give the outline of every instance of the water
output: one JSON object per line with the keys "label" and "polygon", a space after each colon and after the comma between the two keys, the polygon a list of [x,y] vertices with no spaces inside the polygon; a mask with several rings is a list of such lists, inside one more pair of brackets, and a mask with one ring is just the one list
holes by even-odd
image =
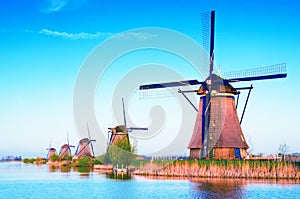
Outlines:
{"label": "water", "polygon": [[300,185],[292,181],[271,181],[231,179],[191,179],[178,179],[162,178],[156,179],[134,176],[127,180],[121,180],[110,178],[105,174],[87,171],[83,172],[68,170],[50,170],[47,165],[39,166],[29,164],[17,163],[0,163],[0,198],[94,198],[300,198]]}

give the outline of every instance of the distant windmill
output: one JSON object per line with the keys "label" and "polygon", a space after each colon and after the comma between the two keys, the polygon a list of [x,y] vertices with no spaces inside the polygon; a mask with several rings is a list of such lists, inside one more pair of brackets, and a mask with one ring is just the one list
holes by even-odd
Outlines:
{"label": "distant windmill", "polygon": [[[238,88],[234,88],[230,83],[246,81],[263,80],[279,78],[284,78],[287,76],[286,69],[286,63],[253,69],[228,73],[222,78],[214,73],[213,74],[214,62],[214,38],[215,16],[215,11],[211,11],[210,13],[204,13],[202,16],[204,26],[208,25],[207,30],[203,30],[204,34],[203,35],[204,46],[209,53],[210,57],[209,74],[205,81],[200,82],[197,80],[186,80],[178,82],[171,82],[165,83],[144,85],[140,86],[140,90],[156,89],[160,88],[195,85],[201,85],[198,90],[184,91],[178,89],[179,93],[182,93],[185,98],[193,105],[188,99],[184,93],[187,92],[196,92],[200,97],[199,108],[193,107],[198,113],[192,137],[188,146],[190,150],[190,158],[197,158],[232,159],[238,158],[241,159],[246,157],[248,146],[245,139],[240,125],[242,121],[250,94],[250,93],[254,86]],[[249,90],[243,112],[240,120],[239,120],[236,108],[237,106],[240,90]],[[237,100],[236,104],[234,95],[238,95]],[[208,19],[210,23],[206,23]]]}
{"label": "distant windmill", "polygon": [[97,140],[91,139],[88,123],[87,125],[88,137],[89,138],[84,138],[80,140],[78,146],[76,150],[75,155],[79,158],[87,156],[95,156],[93,148],[93,146],[92,142],[94,142]]}
{"label": "distant windmill", "polygon": [[68,156],[71,156],[71,148],[74,148],[75,146],[69,144],[69,133],[67,133],[67,144],[62,145],[59,153],[60,158],[62,159]]}
{"label": "distant windmill", "polygon": [[49,147],[45,150],[49,150],[48,151],[46,158],[48,160],[54,155],[56,155],[56,149],[52,147],[51,148],[52,139],[51,137]]}
{"label": "distant windmill", "polygon": [[123,116],[124,121],[124,125],[119,125],[117,126],[112,128],[108,128],[108,142],[109,146],[111,144],[117,143],[116,142],[121,139],[126,139],[130,145],[129,137],[128,133],[132,132],[134,130],[148,130],[148,128],[135,127],[131,127],[127,128],[126,120],[126,116],[124,103],[124,99],[122,98]]}

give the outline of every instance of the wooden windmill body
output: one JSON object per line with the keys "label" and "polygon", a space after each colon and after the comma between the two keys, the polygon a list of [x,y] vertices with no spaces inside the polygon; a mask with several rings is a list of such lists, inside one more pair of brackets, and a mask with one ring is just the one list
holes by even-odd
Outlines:
{"label": "wooden windmill body", "polygon": [[[209,156],[218,159],[231,159],[240,158],[244,159],[247,155],[246,151],[249,147],[242,131],[236,108],[235,97],[239,92],[223,79],[216,75],[212,75],[213,86],[212,89],[212,94],[210,98],[210,117],[208,143],[207,142]],[[207,85],[203,84],[200,88],[197,93],[200,97],[199,107],[192,137],[188,146],[190,150],[190,158],[199,158],[201,155],[201,150],[203,147],[205,127],[205,123],[207,95],[206,89]]]}
{"label": "wooden windmill body", "polygon": [[72,147],[76,147],[74,146],[69,144],[69,134],[67,134],[67,144],[62,145],[59,153],[59,157],[62,159],[67,158],[65,157],[70,156],[72,155],[71,150]]}
{"label": "wooden windmill body", "polygon": [[56,149],[51,147],[51,148],[48,149],[48,154],[46,159],[49,159],[47,160],[52,159],[50,158],[54,155],[57,155],[56,150]]}
{"label": "wooden windmill body", "polygon": [[79,157],[77,158],[79,158],[87,156],[92,156],[92,153],[90,145],[89,147],[90,143],[90,139],[88,138],[84,138],[80,140],[75,154]]}
{"label": "wooden windmill body", "polygon": [[52,139],[51,137],[49,147],[45,150],[49,150],[48,151],[46,158],[48,161],[53,155],[57,155],[56,150],[56,149],[51,146]]}
{"label": "wooden windmill body", "polygon": [[123,140],[127,142],[129,145],[130,143],[128,134],[128,130],[125,125],[120,125],[118,126],[117,126],[113,128],[109,128],[109,132],[111,133],[109,140],[109,144],[115,144],[121,140]]}
{"label": "wooden windmill body", "polygon": [[63,146],[62,144],[59,155],[62,159],[63,158],[67,156],[70,156],[71,154],[70,148],[68,144],[64,144]]}
{"label": "wooden windmill body", "polygon": [[92,142],[94,142],[97,140],[91,139],[91,138],[89,130],[89,127],[87,123],[87,127],[88,133],[89,138],[84,138],[79,141],[75,154],[75,157],[79,158],[89,156],[95,156],[93,148],[93,146]]}
{"label": "wooden windmill body", "polygon": [[[210,38],[209,46],[209,50],[207,50],[210,56],[209,74],[205,81],[200,82],[197,80],[187,80],[176,82],[172,82],[144,85],[140,86],[140,90],[159,89],[170,87],[179,87],[192,85],[201,85],[198,90],[183,91],[179,89],[178,90],[198,112],[192,136],[187,148],[190,149],[190,158],[200,158],[205,159],[209,158],[218,159],[242,159],[246,157],[246,151],[249,147],[242,132],[241,124],[247,104],[253,86],[238,88],[233,87],[230,83],[270,79],[285,78],[286,76],[286,63],[263,67],[247,70],[228,73],[224,79],[214,73],[214,38],[215,16],[215,11],[211,11],[210,13],[203,13],[203,19],[209,19],[209,23],[210,30],[206,30],[205,33],[210,32],[205,36]],[[248,90],[248,95],[240,120],[237,113],[237,106],[239,95],[241,90]],[[194,91],[200,96],[200,100],[198,109],[194,106],[184,93]],[[238,98],[235,100],[235,95]],[[203,40],[207,41],[207,38]]]}

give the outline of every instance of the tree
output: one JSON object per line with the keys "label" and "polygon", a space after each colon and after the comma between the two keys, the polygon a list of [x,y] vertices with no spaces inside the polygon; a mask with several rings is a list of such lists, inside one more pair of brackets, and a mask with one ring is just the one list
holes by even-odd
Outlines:
{"label": "tree", "polygon": [[113,165],[117,165],[121,166],[122,165],[126,166],[130,165],[130,163],[134,156],[133,149],[131,146],[127,136],[123,136],[125,137],[120,138],[114,143],[109,145],[107,151],[105,159],[105,163],[112,163]]}
{"label": "tree", "polygon": [[289,150],[289,146],[286,144],[280,144],[279,147],[278,151],[279,155],[283,156],[282,157],[282,161],[286,160],[285,159],[285,156],[288,154]]}

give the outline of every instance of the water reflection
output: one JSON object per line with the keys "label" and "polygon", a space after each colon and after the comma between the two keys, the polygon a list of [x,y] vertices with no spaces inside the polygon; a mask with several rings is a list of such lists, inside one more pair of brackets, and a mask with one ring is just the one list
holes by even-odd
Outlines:
{"label": "water reflection", "polygon": [[54,172],[58,171],[59,167],[52,165],[48,165],[48,171],[50,172]]}
{"label": "water reflection", "polygon": [[193,188],[193,193],[194,191],[195,198],[230,198],[235,199],[245,198],[246,196],[243,186],[246,182],[240,179],[198,179],[196,180],[192,180],[190,181],[196,182]]}
{"label": "water reflection", "polygon": [[109,173],[106,173],[107,178],[111,179],[122,180],[130,180],[131,178],[131,174],[129,173],[118,173],[113,172]]}
{"label": "water reflection", "polygon": [[71,172],[71,167],[69,166],[62,166],[61,165],[60,170],[62,173],[67,173]]}
{"label": "water reflection", "polygon": [[92,171],[92,168],[88,167],[78,167],[74,168],[74,172],[75,171],[79,172],[80,177],[87,178],[90,176],[90,172]]}
{"label": "water reflection", "polygon": [[71,172],[71,167],[69,166],[60,166],[48,165],[48,171],[51,172],[58,172],[60,171],[62,173],[67,173]]}

